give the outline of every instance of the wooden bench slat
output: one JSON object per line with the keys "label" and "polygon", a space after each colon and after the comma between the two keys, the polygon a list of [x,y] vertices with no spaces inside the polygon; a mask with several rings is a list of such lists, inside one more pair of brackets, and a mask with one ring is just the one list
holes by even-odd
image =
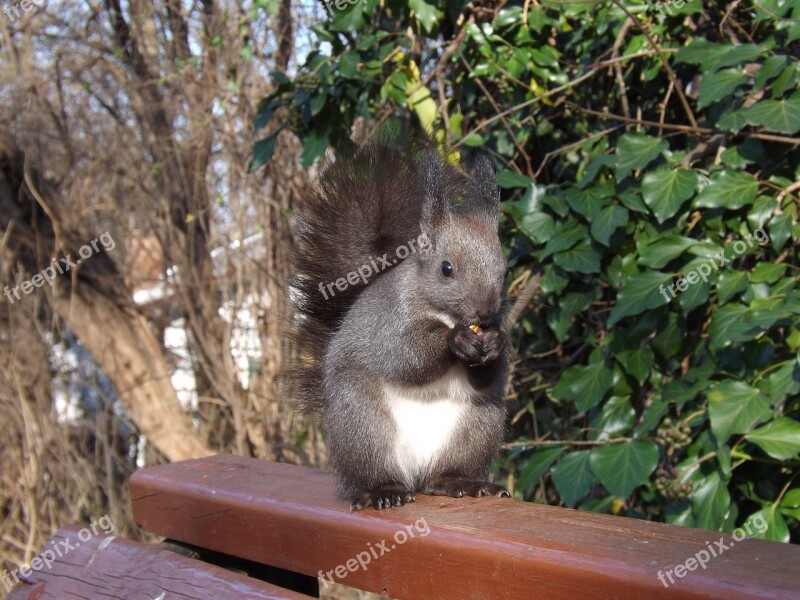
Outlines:
{"label": "wooden bench slat", "polygon": [[26,577],[18,576],[22,582],[9,595],[9,600],[66,600],[70,599],[157,600],[218,600],[222,598],[237,598],[259,600],[308,600],[309,596],[302,595],[279,587],[153,546],[149,546],[112,536],[94,535],[84,542],[79,541],[80,526],[69,526],[60,530],[52,540],[64,551],[64,557],[56,557],[51,567],[34,570]]}
{"label": "wooden bench slat", "polygon": [[[657,574],[678,565],[721,538],[719,533],[496,498],[464,499],[418,496],[415,503],[391,510],[350,512],[348,503],[335,498],[331,476],[318,470],[231,456],[218,456],[148,468],[135,473],[130,482],[134,520],[147,530],[186,543],[309,575],[327,571],[374,550],[365,570],[358,566],[334,581],[397,598],[611,598],[788,598],[800,591],[800,548],[756,539],[743,540],[693,572],[665,588]],[[410,526],[416,536],[399,546],[392,536]]]}

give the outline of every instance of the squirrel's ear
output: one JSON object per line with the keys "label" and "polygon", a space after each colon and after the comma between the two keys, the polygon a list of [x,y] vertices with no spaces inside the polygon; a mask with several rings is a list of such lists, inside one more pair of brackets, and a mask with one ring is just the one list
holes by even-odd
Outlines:
{"label": "squirrel's ear", "polygon": [[435,239],[435,232],[448,221],[449,213],[449,206],[447,192],[447,186],[443,176],[441,158],[435,149],[427,149],[423,153],[418,162],[419,175],[422,186],[422,191],[424,195],[421,219],[422,231],[431,239]]}
{"label": "squirrel's ear", "polygon": [[466,186],[465,203],[467,210],[481,211],[494,220],[498,220],[498,214],[500,198],[499,189],[496,181],[493,163],[487,154],[474,151],[470,151],[462,155],[461,166],[470,178]]}

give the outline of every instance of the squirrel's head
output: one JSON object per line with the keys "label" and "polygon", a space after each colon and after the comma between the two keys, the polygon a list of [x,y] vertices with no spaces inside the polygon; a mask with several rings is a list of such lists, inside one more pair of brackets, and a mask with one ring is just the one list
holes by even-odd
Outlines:
{"label": "squirrel's head", "polygon": [[457,169],[445,161],[437,152],[429,151],[419,161],[419,171],[425,196],[422,213],[421,238],[425,243],[417,255],[420,289],[431,309],[439,319],[451,325],[460,324],[499,325],[502,315],[504,283],[507,270],[498,235],[499,193],[491,161],[486,155],[473,154],[461,159],[461,169]]}

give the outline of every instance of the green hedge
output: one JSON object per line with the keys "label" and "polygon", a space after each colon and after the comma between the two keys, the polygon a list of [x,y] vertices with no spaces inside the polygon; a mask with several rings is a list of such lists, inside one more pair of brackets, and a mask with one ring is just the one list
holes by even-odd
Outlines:
{"label": "green hedge", "polygon": [[277,133],[287,127],[301,137],[308,166],[328,148],[346,145],[354,122],[361,117],[372,123],[410,117],[422,126],[443,132],[458,146],[480,146],[492,154],[499,168],[498,181],[505,193],[503,233],[515,279],[527,272],[541,276],[537,297],[512,334],[518,353],[512,398],[511,449],[497,466],[518,497],[729,532],[749,519],[768,523],[762,538],[797,541],[800,512],[800,482],[796,478],[800,445],[800,294],[798,202],[800,107],[798,52],[800,4],[786,0],[742,1],[729,12],[715,3],[596,2],[507,4],[500,10],[444,2],[367,0],[331,8],[331,19],[313,27],[315,47],[294,78],[275,73],[276,91],[261,103],[257,124],[263,138],[255,145],[252,169],[269,160]]}

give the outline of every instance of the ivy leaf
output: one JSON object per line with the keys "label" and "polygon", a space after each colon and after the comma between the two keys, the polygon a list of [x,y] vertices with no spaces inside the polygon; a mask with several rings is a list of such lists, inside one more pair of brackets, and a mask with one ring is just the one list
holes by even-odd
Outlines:
{"label": "ivy leaf", "polygon": [[749,533],[749,537],[751,537],[785,543],[789,543],[790,539],[790,532],[784,519],[775,505],[771,505],[750,515],[745,521],[743,525],[743,530]]}
{"label": "ivy leaf", "polygon": [[792,217],[787,213],[774,217],[769,226],[769,237],[773,246],[777,252],[780,252],[791,235],[792,227]]}
{"label": "ivy leaf", "polygon": [[697,482],[691,495],[692,512],[695,518],[695,527],[719,531],[730,507],[730,496],[727,486],[716,470],[702,479],[698,485]]}
{"label": "ivy leaf", "polygon": [[655,469],[658,462],[659,452],[657,447],[652,441],[639,439],[620,443],[611,444],[591,450],[590,463],[593,472],[609,492],[620,498],[626,498],[635,488],[644,483]]}
{"label": "ivy leaf", "polygon": [[769,397],[772,406],[778,406],[788,395],[797,395],[800,391],[800,365],[797,360],[792,360],[772,373],[767,377],[759,382],[758,387]]}
{"label": "ivy leaf", "polygon": [[675,61],[678,64],[683,63],[700,64],[703,71],[714,71],[719,68],[740,64],[744,62],[753,60],[761,56],[767,50],[762,46],[751,44],[740,44],[735,46],[728,44],[718,44],[710,42],[704,38],[699,37],[693,39],[689,44],[678,51]]}
{"label": "ivy leaf", "polygon": [[566,193],[566,199],[571,209],[575,212],[586,217],[591,221],[608,202],[605,198],[599,186],[596,186],[585,189],[573,188],[568,189]]}
{"label": "ivy leaf", "polygon": [[629,220],[629,215],[628,210],[621,206],[617,205],[611,205],[601,210],[593,219],[591,223],[590,230],[594,238],[603,245],[608,246],[611,235],[615,232],[617,228],[626,225]]}
{"label": "ivy leaf", "polygon": [[792,460],[800,453],[800,422],[788,417],[779,417],[752,432],[745,437],[756,444],[770,456],[779,460]]}
{"label": "ivy leaf", "polygon": [[698,177],[693,170],[683,168],[673,169],[661,168],[644,176],[642,183],[642,191],[645,203],[653,212],[660,224],[675,215],[683,203],[693,195],[698,182]]}
{"label": "ivy leaf", "polygon": [[724,304],[736,294],[741,292],[747,289],[748,281],[748,274],[743,271],[725,271],[720,274],[717,283],[717,289],[718,301],[720,305]]}
{"label": "ivy leaf", "polygon": [[707,395],[709,417],[712,431],[720,445],[726,443],[731,434],[736,433],[744,434],[750,432],[755,425],[770,418],[771,414],[768,398],[759,390],[739,381],[725,381],[716,385]]}
{"label": "ivy leaf", "polygon": [[556,398],[573,401],[579,410],[586,411],[597,405],[612,386],[613,382],[612,371],[601,361],[585,366],[580,365],[571,367],[564,371],[552,392]]}
{"label": "ivy leaf", "polygon": [[615,156],[616,178],[621,181],[626,178],[631,171],[644,168],[669,147],[668,142],[657,137],[638,134],[624,134],[620,139],[617,146]]}
{"label": "ivy leaf", "polygon": [[711,180],[702,192],[695,198],[694,206],[700,208],[717,208],[738,209],[746,205],[752,204],[758,194],[758,181],[750,174],[743,172],[724,171]]}
{"label": "ivy leaf", "polygon": [[444,14],[434,6],[422,0],[409,0],[409,6],[414,13],[416,19],[423,27],[426,33],[431,33],[436,25],[443,15]]}
{"label": "ivy leaf", "polygon": [[604,403],[601,411],[591,422],[590,439],[603,440],[607,440],[614,436],[621,435],[629,431],[633,426],[635,422],[635,412],[630,402],[630,397],[614,396]]}
{"label": "ivy leaf", "polygon": [[705,73],[699,87],[698,108],[701,109],[732,94],[738,87],[747,81],[748,77],[741,69],[724,69],[715,73]]}
{"label": "ivy leaf", "polygon": [[554,447],[546,447],[535,451],[521,469],[518,482],[518,487],[524,492],[535,486],[538,480],[563,451],[563,446],[556,446]]}
{"label": "ivy leaf", "polygon": [[360,2],[355,5],[345,6],[342,10],[337,10],[329,26],[330,31],[345,32],[353,32],[361,30],[364,26],[365,22],[365,10],[369,10],[365,2]]}
{"label": "ivy leaf", "polygon": [[690,248],[697,244],[697,240],[673,233],[642,247],[637,247],[640,257],[637,263],[653,268],[662,268],[673,260],[681,256]]}
{"label": "ivy leaf", "polygon": [[573,507],[577,502],[588,494],[594,475],[590,466],[590,458],[591,452],[587,450],[570,452],[551,470],[551,477],[558,493],[566,506]]}
{"label": "ivy leaf", "polygon": [[258,141],[254,144],[252,157],[248,166],[248,172],[252,172],[262,166],[269,161],[274,151],[277,137],[281,130],[280,128],[266,137]]}
{"label": "ivy leaf", "polygon": [[638,381],[640,385],[644,383],[650,372],[654,359],[654,354],[648,346],[640,345],[635,349],[616,353],[616,357],[621,366]]}
{"label": "ivy leaf", "polygon": [[748,108],[744,112],[747,123],[756,126],[761,126],[770,131],[787,134],[794,134],[800,131],[800,94],[789,99],[773,100],[763,100]]}
{"label": "ivy leaf", "polygon": [[508,169],[505,169],[496,175],[496,180],[498,185],[503,188],[529,188],[532,182],[529,177],[515,172]]}
{"label": "ivy leaf", "polygon": [[617,302],[608,316],[607,326],[611,327],[624,317],[639,314],[647,310],[668,304],[670,297],[661,293],[660,288],[671,281],[672,276],[658,271],[647,271],[641,274],[633,275],[626,282],[624,287],[617,295]]}
{"label": "ivy leaf", "polygon": [[589,273],[600,273],[600,254],[592,246],[589,240],[584,239],[572,248],[559,253],[554,256],[554,262],[563,269],[570,272]]}
{"label": "ivy leaf", "polygon": [[303,151],[301,157],[301,164],[306,168],[310,167],[313,162],[324,154],[328,146],[328,126],[321,130],[315,129],[310,132],[302,139],[303,145]]}

